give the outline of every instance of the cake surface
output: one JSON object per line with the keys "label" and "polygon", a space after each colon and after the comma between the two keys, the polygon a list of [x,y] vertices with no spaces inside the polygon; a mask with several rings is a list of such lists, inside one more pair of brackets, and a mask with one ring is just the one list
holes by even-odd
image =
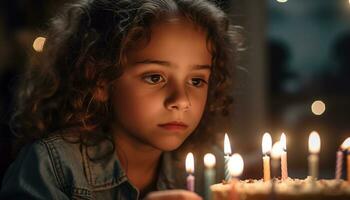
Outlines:
{"label": "cake surface", "polygon": [[283,181],[275,178],[273,190],[272,187],[272,181],[264,182],[261,180],[250,180],[238,181],[233,185],[229,183],[223,184],[216,184],[211,186],[212,196],[213,194],[213,200],[231,200],[233,191],[236,191],[240,200],[266,200],[273,199],[273,194],[275,194],[275,199],[282,200],[350,200],[350,184],[343,180],[318,180],[314,182],[309,177],[305,179],[293,179],[289,178]]}

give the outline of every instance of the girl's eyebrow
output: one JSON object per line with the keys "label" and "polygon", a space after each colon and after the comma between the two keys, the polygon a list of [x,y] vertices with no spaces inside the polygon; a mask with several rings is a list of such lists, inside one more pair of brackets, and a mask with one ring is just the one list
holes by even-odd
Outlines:
{"label": "girl's eyebrow", "polygon": [[[167,67],[171,67],[174,66],[171,62],[159,60],[155,60],[147,59],[146,60],[138,61],[134,63],[134,65],[143,64],[154,64]],[[211,65],[208,65],[204,64],[202,65],[193,65],[193,69],[197,70],[208,69],[206,70],[211,70]]]}

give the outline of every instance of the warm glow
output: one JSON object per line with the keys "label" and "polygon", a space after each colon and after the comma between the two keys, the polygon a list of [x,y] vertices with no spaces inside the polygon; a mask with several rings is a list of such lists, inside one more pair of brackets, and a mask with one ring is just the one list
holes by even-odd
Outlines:
{"label": "warm glow", "polygon": [[309,142],[308,140],[309,146],[309,152],[312,153],[319,153],[321,145],[320,137],[318,133],[315,131],[313,131],[309,136]]}
{"label": "warm glow", "polygon": [[325,103],[319,100],[316,100],[318,101],[314,101],[312,104],[311,109],[313,113],[313,114],[317,115],[321,115],[325,112],[326,108]]}
{"label": "warm glow", "polygon": [[43,50],[43,49],[46,39],[45,37],[38,37],[34,40],[33,45],[33,49],[38,52],[42,52]]}
{"label": "warm glow", "polygon": [[280,138],[280,142],[283,149],[284,150],[288,149],[287,148],[286,145],[287,147],[286,142],[286,137],[285,133],[282,133]]}
{"label": "warm glow", "polygon": [[230,173],[232,177],[237,177],[241,175],[243,171],[244,165],[243,159],[240,154],[234,153],[230,158],[229,163],[228,161],[228,166]]}
{"label": "warm glow", "polygon": [[277,2],[284,3],[288,1],[289,0],[277,0]]}
{"label": "warm glow", "polygon": [[186,159],[186,163],[185,165],[187,174],[188,173],[194,173],[194,157],[192,153],[191,152],[187,154]]}
{"label": "warm glow", "polygon": [[263,136],[262,143],[262,151],[264,155],[270,152],[272,147],[272,139],[270,134],[269,133],[265,133]]}
{"label": "warm glow", "polygon": [[281,157],[283,150],[281,143],[279,141],[275,143],[274,144],[271,151],[271,157],[274,159],[279,159]]}
{"label": "warm glow", "polygon": [[209,168],[213,168],[214,167],[216,163],[216,159],[214,155],[210,153],[206,153],[208,154],[205,154],[204,159],[204,163],[205,167]]}
{"label": "warm glow", "polygon": [[343,150],[350,149],[350,137],[349,137],[342,143],[341,148]]}
{"label": "warm glow", "polygon": [[232,153],[231,148],[230,142],[228,137],[227,133],[225,133],[224,142],[224,154],[226,155],[230,155]]}

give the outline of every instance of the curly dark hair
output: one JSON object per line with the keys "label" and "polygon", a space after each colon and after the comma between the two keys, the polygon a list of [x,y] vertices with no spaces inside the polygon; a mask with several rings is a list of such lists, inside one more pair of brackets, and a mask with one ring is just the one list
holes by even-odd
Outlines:
{"label": "curly dark hair", "polygon": [[206,124],[219,114],[227,114],[232,99],[229,93],[232,73],[238,53],[238,47],[241,38],[235,26],[231,25],[227,16],[215,3],[204,0],[82,0],[65,6],[58,16],[52,19],[46,35],[46,40],[43,52],[40,56],[40,64],[31,65],[24,74],[18,90],[16,111],[11,124],[14,133],[18,136],[19,146],[55,134],[64,135],[68,133],[73,133],[77,136],[75,141],[85,145],[95,145],[104,140],[110,140],[114,146],[112,138],[108,130],[111,119],[111,104],[108,100],[104,101],[93,97],[102,83],[110,87],[113,81],[122,75],[127,51],[132,50],[135,44],[142,39],[150,37],[150,30],[151,24],[157,21],[170,20],[178,18],[184,18],[204,29],[207,34],[207,41],[212,44],[212,71],[209,83],[209,93],[205,113],[199,125],[195,131],[187,140],[184,145],[189,144],[194,137],[198,141],[211,141],[208,137],[202,136],[209,133],[210,124]]}

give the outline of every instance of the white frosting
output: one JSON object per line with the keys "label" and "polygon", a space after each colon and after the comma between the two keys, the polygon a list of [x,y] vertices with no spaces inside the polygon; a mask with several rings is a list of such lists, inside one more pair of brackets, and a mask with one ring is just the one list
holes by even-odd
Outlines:
{"label": "white frosting", "polygon": [[[296,195],[315,194],[336,195],[340,195],[344,194],[346,195],[350,195],[350,184],[343,180],[322,180],[312,181],[312,177],[308,177],[305,179],[293,179],[289,178],[283,181],[276,178],[274,182],[275,186],[275,190],[277,194]],[[258,194],[269,194],[271,191],[272,181],[265,182],[261,179],[262,180],[245,180],[237,182],[235,186],[238,193],[243,194],[251,195]],[[231,189],[230,184],[216,184],[211,187],[213,192],[226,192]]]}

